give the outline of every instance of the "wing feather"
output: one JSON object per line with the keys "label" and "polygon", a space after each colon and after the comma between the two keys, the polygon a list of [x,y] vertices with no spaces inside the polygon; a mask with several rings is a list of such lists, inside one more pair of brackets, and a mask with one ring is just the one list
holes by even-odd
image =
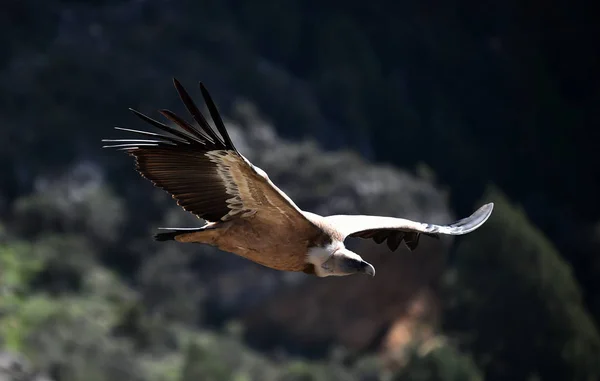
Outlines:
{"label": "wing feather", "polygon": [[252,215],[259,211],[268,216],[269,221],[277,224],[283,221],[312,225],[290,198],[272,183],[264,171],[254,165],[238,152],[230,138],[216,106],[204,85],[200,82],[200,88],[208,109],[219,134],[212,128],[183,86],[174,78],[173,83],[182,101],[195,122],[195,126],[171,111],[162,109],[160,113],[176,126],[170,126],[149,117],[135,110],[130,109],[133,113],[147,123],[170,135],[165,134],[117,127],[116,129],[152,138],[138,139],[106,139],[102,141],[116,144],[105,146],[124,150],[135,159],[136,170],[145,178],[151,181],[155,186],[168,192],[184,210],[188,211],[209,222],[223,221]]}
{"label": "wing feather", "polygon": [[342,234],[343,238],[350,237],[356,237],[366,239],[373,239],[376,243],[380,244],[387,240],[387,245],[391,251],[395,251],[402,242],[412,251],[418,246],[419,238],[423,234],[437,239],[440,234],[449,235],[462,235],[474,231],[487,221],[493,210],[493,203],[489,203],[482,206],[469,216],[449,224],[445,225],[426,223],[400,218],[364,215],[334,215],[325,217],[326,221]]}

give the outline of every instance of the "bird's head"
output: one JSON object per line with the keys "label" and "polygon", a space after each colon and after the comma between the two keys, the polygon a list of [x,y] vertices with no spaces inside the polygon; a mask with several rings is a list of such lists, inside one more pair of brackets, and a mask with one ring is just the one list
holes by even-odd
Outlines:
{"label": "bird's head", "polygon": [[326,253],[315,253],[313,258],[318,257],[323,258],[323,260],[316,263],[313,262],[315,275],[320,277],[335,276],[345,276],[355,274],[366,274],[371,276],[375,276],[375,269],[371,264],[365,261],[357,254],[343,247],[341,247],[332,252],[328,252],[326,256],[322,255]]}

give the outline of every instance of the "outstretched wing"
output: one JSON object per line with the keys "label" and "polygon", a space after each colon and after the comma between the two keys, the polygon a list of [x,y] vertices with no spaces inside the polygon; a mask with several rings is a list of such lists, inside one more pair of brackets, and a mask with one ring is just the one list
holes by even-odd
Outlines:
{"label": "outstretched wing", "polygon": [[387,246],[394,252],[403,241],[412,252],[417,246],[421,234],[436,238],[441,234],[450,235],[462,235],[473,231],[480,227],[491,215],[493,208],[493,203],[489,203],[482,206],[471,215],[448,225],[439,225],[414,221],[406,219],[380,216],[356,215],[334,215],[325,217],[326,221],[342,234],[344,238],[349,237],[355,237],[367,239],[373,239],[376,243],[380,244],[387,240]]}
{"label": "outstretched wing", "polygon": [[183,209],[209,222],[226,221],[236,218],[246,218],[259,213],[263,220],[268,219],[270,223],[278,224],[285,221],[297,224],[311,224],[289,197],[272,183],[265,172],[251,163],[237,151],[227,132],[216,106],[204,85],[200,82],[200,88],[207,107],[220,136],[211,127],[182,85],[174,78],[174,85],[181,99],[194,120],[193,125],[167,109],[159,112],[182,130],[169,126],[131,109],[140,119],[171,135],[121,128],[116,129],[146,136],[151,139],[130,139],[102,140],[116,144],[105,146],[123,150],[135,158],[136,169],[142,176],[170,194]]}

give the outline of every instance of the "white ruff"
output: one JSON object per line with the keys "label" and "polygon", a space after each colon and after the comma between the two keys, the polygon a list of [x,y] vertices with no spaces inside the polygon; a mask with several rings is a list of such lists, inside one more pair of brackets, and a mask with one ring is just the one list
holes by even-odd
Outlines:
{"label": "white ruff", "polygon": [[313,247],[308,250],[307,257],[307,262],[314,265],[315,274],[320,277],[330,276],[332,274],[323,270],[322,265],[330,258],[333,253],[339,249],[344,247],[343,243],[339,242],[334,242],[330,244],[323,247]]}

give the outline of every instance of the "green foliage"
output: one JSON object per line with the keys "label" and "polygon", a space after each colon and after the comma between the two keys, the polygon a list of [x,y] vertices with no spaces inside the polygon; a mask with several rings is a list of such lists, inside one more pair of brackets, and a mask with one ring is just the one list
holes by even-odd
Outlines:
{"label": "green foliage", "polygon": [[206,348],[204,348],[197,343],[189,343],[186,353],[180,381],[192,381],[196,380],[217,381],[227,381],[231,379],[233,375],[234,369],[228,368],[226,364],[222,361],[220,357]]}
{"label": "green foliage", "polygon": [[5,244],[0,245],[0,342],[9,350],[18,351],[22,349],[23,337],[29,326],[35,323],[35,319],[42,318],[47,313],[48,305],[46,300],[36,300],[40,303],[29,303],[28,297],[29,289],[29,282],[39,271],[43,265],[41,260],[31,255],[31,248],[23,243],[16,243],[10,246]]}
{"label": "green foliage", "polygon": [[457,349],[447,344],[436,345],[434,348],[424,348],[416,343],[409,350],[409,355],[407,361],[407,365],[393,377],[393,381],[483,381],[483,376],[474,361],[470,356],[460,353]]}
{"label": "green foliage", "polygon": [[144,306],[152,314],[158,315],[170,321],[175,321],[192,325],[198,323],[201,318],[201,307],[205,293],[204,286],[198,276],[192,270],[191,261],[192,257],[189,253],[177,251],[174,247],[164,247],[154,255],[148,257],[144,262],[138,272],[138,281],[142,289],[141,293]]}
{"label": "green foliage", "polygon": [[68,232],[76,234],[86,235],[89,239],[105,245],[116,241],[119,236],[118,232],[127,216],[122,200],[115,195],[110,188],[103,183],[98,167],[81,165],[66,171],[57,178],[50,180],[42,177],[38,183],[38,189],[28,195],[19,198],[13,203],[14,215],[14,231],[25,236],[31,236],[38,232]]}
{"label": "green foliage", "polygon": [[275,381],[279,373],[278,366],[270,360],[246,347],[237,337],[225,334],[216,334],[209,332],[198,332],[191,334],[185,331],[180,332],[180,344],[184,354],[184,359],[181,370],[180,381],[188,381],[199,380],[203,381],[256,380]]}
{"label": "green foliage", "polygon": [[10,245],[4,244],[0,244],[0,269],[2,277],[3,295],[13,295],[20,292],[25,292],[28,290],[24,287],[38,271],[42,268],[43,264],[42,260],[33,254],[31,250],[31,246],[21,242],[11,242]]}
{"label": "green foliage", "polygon": [[17,301],[7,298],[3,301],[1,306],[4,311],[0,320],[0,337],[6,349],[17,352],[26,352],[27,348],[25,342],[30,332],[36,328],[56,311],[57,306],[50,299],[40,296],[36,296]]}
{"label": "green foliage", "polygon": [[495,201],[494,214],[478,232],[463,238],[459,244],[454,271],[449,273],[448,303],[446,328],[464,338],[464,344],[474,355],[479,365],[483,367],[489,380],[523,380],[538,374],[542,379],[589,380],[600,377],[600,338],[597,328],[583,306],[581,292],[573,276],[571,268],[547,239],[529,221],[522,209],[513,206],[500,191],[490,189],[482,199]]}
{"label": "green foliage", "polygon": [[301,361],[292,361],[284,368],[283,372],[278,381],[330,381],[352,380],[357,379],[355,375],[337,364],[333,363],[320,363],[314,364]]}
{"label": "green foliage", "polygon": [[79,298],[61,298],[53,300],[55,310],[28,331],[24,353],[43,369],[51,369],[60,376],[61,380],[100,380],[123,379],[140,380],[144,379],[140,366],[128,342],[111,337],[110,333],[117,316],[115,307],[106,301],[90,300]]}
{"label": "green foliage", "polygon": [[[72,237],[56,235],[42,238],[30,244],[10,240],[0,248],[1,284],[3,296],[0,300],[0,341],[4,349],[25,354],[40,368],[60,374],[60,380],[105,380],[124,377],[135,380],[139,372],[127,343],[111,338],[111,331],[119,316],[119,306],[127,297],[127,289],[120,285],[119,281],[89,259],[77,268],[82,278],[78,296],[71,296],[73,289],[52,287],[48,279],[63,279],[65,273],[62,269],[73,266],[72,262],[61,263],[58,257],[75,258],[78,254],[83,258],[90,255],[90,250],[81,250],[81,245],[85,245],[85,241]],[[114,291],[107,291],[107,282]],[[47,292],[52,291],[53,297]]]}

